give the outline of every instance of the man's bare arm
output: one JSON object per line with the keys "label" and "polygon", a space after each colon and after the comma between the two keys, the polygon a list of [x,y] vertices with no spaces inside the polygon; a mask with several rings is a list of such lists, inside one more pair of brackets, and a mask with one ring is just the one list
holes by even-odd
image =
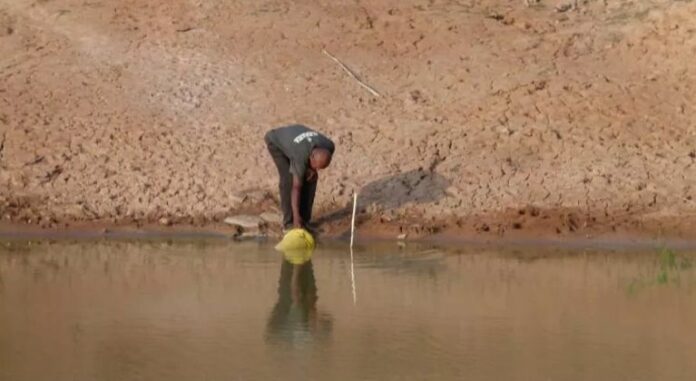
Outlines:
{"label": "man's bare arm", "polygon": [[300,206],[301,192],[303,183],[303,179],[293,174],[293,181],[291,195],[291,204],[293,216],[293,226],[296,228],[304,228],[304,223],[300,214]]}

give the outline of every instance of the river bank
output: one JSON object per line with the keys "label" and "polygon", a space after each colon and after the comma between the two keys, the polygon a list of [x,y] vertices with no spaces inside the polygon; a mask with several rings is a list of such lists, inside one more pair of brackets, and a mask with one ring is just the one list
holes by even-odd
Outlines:
{"label": "river bank", "polygon": [[[568,220],[568,216],[561,218],[540,217],[534,222],[519,222],[527,219],[518,210],[517,214],[496,220],[489,218],[432,223],[418,223],[412,220],[386,222],[360,214],[357,220],[356,235],[359,243],[390,242],[401,244],[441,244],[454,247],[475,245],[553,247],[646,248],[656,249],[667,247],[674,249],[696,248],[695,236],[690,229],[691,225],[673,221],[666,223],[659,221],[652,225],[638,223],[608,226],[595,223],[588,225],[582,219],[574,225],[557,228],[553,224]],[[173,221],[164,219],[159,221],[127,222],[115,223],[108,221],[85,221],[55,224],[49,227],[22,223],[0,222],[0,239],[33,239],[46,240],[110,238],[114,239],[201,238],[215,238],[240,241],[275,241],[281,238],[280,225],[264,223],[257,229],[244,228],[217,221]],[[326,242],[347,241],[350,233],[349,221],[341,218],[321,225],[316,238]]]}
{"label": "river bank", "polygon": [[[336,159],[322,177],[316,201],[318,216],[335,215],[325,221],[326,230],[339,236],[348,224],[343,211],[355,190],[361,194],[363,229],[383,237],[448,235],[497,239],[505,237],[577,237],[611,235],[686,238],[696,237],[696,70],[691,63],[696,49],[696,2],[590,0],[573,9],[546,1],[530,2],[498,0],[483,2],[420,1],[340,2],[265,2],[199,3],[181,0],[103,2],[0,0],[0,219],[12,226],[23,224],[51,230],[174,225],[210,229],[232,214],[272,212],[276,204],[276,171],[263,145],[263,133],[276,126],[295,122],[310,125],[332,137],[337,144]],[[323,52],[337,58],[380,94],[374,97]]]}

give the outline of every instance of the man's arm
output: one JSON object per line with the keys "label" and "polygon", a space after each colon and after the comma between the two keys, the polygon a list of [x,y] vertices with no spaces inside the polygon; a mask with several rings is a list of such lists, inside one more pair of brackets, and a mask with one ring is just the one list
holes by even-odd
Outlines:
{"label": "man's arm", "polygon": [[291,204],[293,216],[293,226],[296,228],[304,228],[304,223],[300,214],[300,202],[303,179],[293,174],[293,181],[291,195]]}

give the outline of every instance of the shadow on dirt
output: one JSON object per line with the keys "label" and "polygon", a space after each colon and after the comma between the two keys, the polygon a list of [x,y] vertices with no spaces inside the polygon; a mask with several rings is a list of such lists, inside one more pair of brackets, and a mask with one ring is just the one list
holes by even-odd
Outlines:
{"label": "shadow on dirt", "polygon": [[[369,183],[359,191],[358,210],[363,211],[372,205],[377,209],[382,210],[396,209],[408,203],[415,204],[422,204],[435,202],[446,196],[445,190],[450,184],[448,180],[435,172],[422,169],[418,169],[382,178]],[[319,218],[314,222],[318,225],[337,221],[351,216],[352,204],[350,203],[344,207]]]}

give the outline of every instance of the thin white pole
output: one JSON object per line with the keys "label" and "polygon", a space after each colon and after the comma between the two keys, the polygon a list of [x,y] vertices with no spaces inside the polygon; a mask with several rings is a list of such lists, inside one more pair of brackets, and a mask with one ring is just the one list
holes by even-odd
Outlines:
{"label": "thin white pole", "polygon": [[352,213],[351,230],[351,234],[350,247],[352,248],[354,243],[355,223],[357,204],[357,193],[353,193],[353,209]]}
{"label": "thin white pole", "polygon": [[351,266],[351,277],[352,293],[354,305],[357,303],[356,286],[355,282],[354,263],[353,247],[354,243],[355,227],[355,221],[357,206],[357,191],[353,196],[353,208],[351,226],[350,254]]}

